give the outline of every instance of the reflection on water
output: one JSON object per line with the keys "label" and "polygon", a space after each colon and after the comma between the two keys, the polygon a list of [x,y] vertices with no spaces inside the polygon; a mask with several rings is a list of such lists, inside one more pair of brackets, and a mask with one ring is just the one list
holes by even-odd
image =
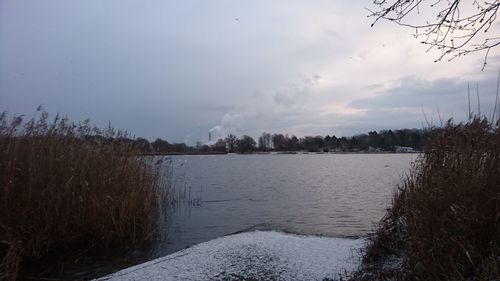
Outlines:
{"label": "reflection on water", "polygon": [[173,169],[170,176],[175,185],[177,205],[174,211],[169,211],[164,217],[166,222],[162,228],[165,239],[144,250],[132,250],[80,257],[76,264],[67,264],[62,274],[54,274],[69,280],[98,277],[154,258],[166,255],[189,246],[233,233],[256,229],[265,230],[277,230],[294,233],[330,236],[357,236],[365,234],[373,229],[373,225],[382,218],[388,206],[392,192],[417,156],[416,154],[304,154],[284,155],[217,155],[195,156],[174,156],[170,158]]}
{"label": "reflection on water", "polygon": [[177,189],[186,193],[187,203],[179,205],[170,220],[167,239],[156,247],[153,256],[161,256],[197,243],[203,242],[218,237],[248,229],[282,230],[295,233],[331,236],[357,236],[365,234],[373,229],[373,225],[382,218],[390,201],[390,196],[396,185],[408,170],[411,162],[415,160],[417,154],[312,154],[282,155],[230,155],[176,156],[172,157],[173,171]]}

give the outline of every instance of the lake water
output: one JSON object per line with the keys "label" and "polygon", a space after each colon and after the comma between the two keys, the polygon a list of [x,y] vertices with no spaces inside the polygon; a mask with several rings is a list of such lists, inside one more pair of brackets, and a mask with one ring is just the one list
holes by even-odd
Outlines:
{"label": "lake water", "polygon": [[416,159],[417,154],[279,154],[257,155],[230,155],[176,156],[171,157],[173,168],[173,178],[177,189],[183,192],[186,200],[177,207],[169,223],[167,241],[159,244],[153,255],[161,256],[192,245],[222,236],[251,229],[276,230],[295,233],[340,237],[361,236],[373,230],[374,224],[383,217],[389,204],[392,192],[410,167],[410,163]]}
{"label": "lake water", "polygon": [[303,234],[334,237],[351,237],[362,236],[373,230],[374,226],[384,215],[389,204],[392,193],[405,174],[409,171],[410,163],[417,159],[417,154],[277,154],[233,155],[209,155],[175,156],[169,157],[173,183],[178,201],[174,210],[169,212],[167,222],[163,229],[164,239],[146,250],[134,250],[123,253],[115,252],[80,258],[78,263],[67,265],[61,277],[72,280],[102,276],[126,267],[169,254],[193,245],[226,235],[251,230],[273,230]]}

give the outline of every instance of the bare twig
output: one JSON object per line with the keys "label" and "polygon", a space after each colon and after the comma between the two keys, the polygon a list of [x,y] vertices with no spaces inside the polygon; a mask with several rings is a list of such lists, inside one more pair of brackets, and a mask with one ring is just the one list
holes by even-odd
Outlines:
{"label": "bare twig", "polygon": [[[486,67],[488,57],[490,50],[500,44],[500,36],[489,36],[482,41],[478,41],[479,34],[487,33],[491,28],[497,17],[497,13],[500,7],[500,0],[495,0],[491,2],[478,3],[478,1],[452,0],[395,0],[391,1],[383,0],[373,0],[374,4],[378,6],[378,10],[374,11],[369,10],[371,14],[369,16],[375,19],[372,26],[381,19],[388,20],[402,26],[409,27],[415,30],[414,37],[423,39],[420,42],[428,46],[428,51],[435,49],[440,51],[440,53],[435,61],[442,61],[445,57],[449,61],[468,54],[476,52],[484,52],[484,60],[482,70]],[[428,3],[428,7],[433,11],[438,11],[434,20],[425,19],[423,23],[411,23],[405,20],[412,14],[419,13],[421,7],[424,3]],[[468,6],[463,3],[469,4]]]}

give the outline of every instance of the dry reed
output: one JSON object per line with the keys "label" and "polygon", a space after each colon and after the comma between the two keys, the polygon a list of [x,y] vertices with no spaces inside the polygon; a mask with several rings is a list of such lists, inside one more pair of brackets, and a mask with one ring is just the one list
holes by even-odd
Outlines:
{"label": "dry reed", "polygon": [[16,280],[24,260],[40,260],[49,255],[64,253],[91,248],[108,248],[153,239],[157,233],[157,224],[162,200],[167,194],[169,186],[162,174],[160,162],[153,162],[152,158],[138,157],[139,151],[133,147],[126,134],[110,127],[104,130],[90,126],[88,120],[77,124],[69,122],[67,118],[56,118],[49,122],[47,113],[39,111],[39,117],[24,122],[21,116],[9,117],[4,111],[0,116],[0,280]]}
{"label": "dry reed", "polygon": [[[424,152],[414,166],[412,172],[398,189],[393,198],[393,204],[367,249],[364,256],[364,271],[357,273],[352,280],[500,280],[500,126],[484,118],[475,117],[464,124],[453,124],[450,120],[444,128],[434,132]],[[387,267],[388,260],[401,260],[401,265]]]}

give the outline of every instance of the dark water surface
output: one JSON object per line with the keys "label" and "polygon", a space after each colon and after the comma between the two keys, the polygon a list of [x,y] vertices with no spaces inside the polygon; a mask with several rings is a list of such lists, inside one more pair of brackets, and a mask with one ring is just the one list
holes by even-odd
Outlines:
{"label": "dark water surface", "polygon": [[373,230],[374,224],[383,217],[390,202],[391,194],[404,175],[409,171],[410,163],[417,158],[417,154],[269,154],[267,155],[209,155],[175,156],[169,157],[171,166],[172,180],[178,201],[174,210],[170,210],[163,228],[164,239],[145,250],[132,250],[80,257],[76,263],[67,263],[62,274],[54,274],[67,280],[86,279],[102,276],[129,266],[169,254],[195,244],[233,233],[256,229],[265,230],[275,230],[295,233],[338,237],[361,236]]}
{"label": "dark water surface", "polygon": [[154,256],[161,256],[183,248],[221,236],[249,229],[281,230],[301,234],[332,236],[361,236],[373,230],[374,224],[382,218],[390,202],[390,197],[396,185],[408,170],[411,162],[416,159],[417,154],[301,154],[233,155],[175,156],[171,158],[174,169],[173,177],[177,190],[182,189],[187,203],[179,204],[169,223],[167,243],[161,243],[155,248]]}

